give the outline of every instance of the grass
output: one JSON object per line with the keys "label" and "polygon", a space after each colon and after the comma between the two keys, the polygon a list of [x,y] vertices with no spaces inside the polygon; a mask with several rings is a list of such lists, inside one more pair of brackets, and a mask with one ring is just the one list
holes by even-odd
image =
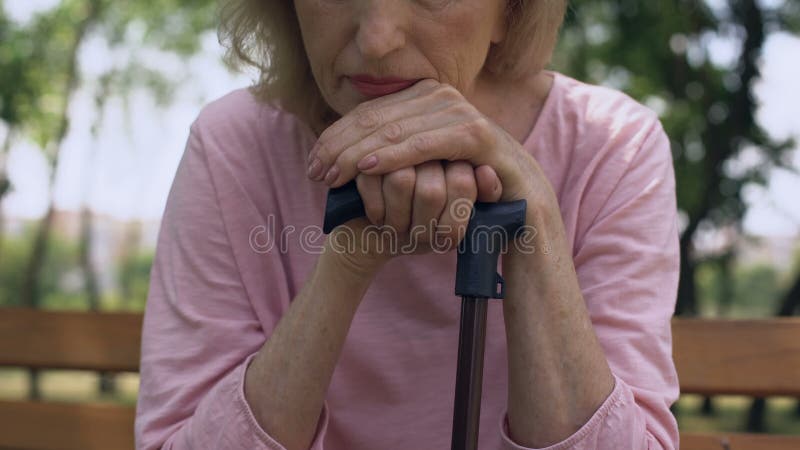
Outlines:
{"label": "grass", "polygon": [[[110,402],[135,405],[139,382],[139,375],[135,373],[120,373],[113,375],[116,386],[116,392],[112,394],[100,394],[98,388],[100,376],[95,372],[60,370],[41,370],[40,375],[40,389],[43,399],[51,401],[82,402]],[[20,400],[26,398],[29,387],[28,371],[24,369],[0,369],[0,399]]]}
{"label": "grass", "polygon": [[[740,396],[718,396],[713,399],[714,415],[704,415],[701,411],[703,397],[694,395],[683,395],[674,408],[680,430],[692,432],[712,432],[716,431],[737,432],[744,431],[751,402],[751,398]],[[768,398],[765,419],[766,430],[770,433],[800,435],[800,415],[796,414],[797,399],[782,397]]]}

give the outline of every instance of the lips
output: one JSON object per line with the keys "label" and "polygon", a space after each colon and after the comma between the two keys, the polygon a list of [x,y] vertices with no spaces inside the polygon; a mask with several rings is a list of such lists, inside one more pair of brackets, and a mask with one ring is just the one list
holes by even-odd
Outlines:
{"label": "lips", "polygon": [[413,80],[398,78],[376,78],[366,75],[356,75],[347,77],[353,86],[365,96],[372,97],[387,95],[408,88],[419,80],[414,78]]}

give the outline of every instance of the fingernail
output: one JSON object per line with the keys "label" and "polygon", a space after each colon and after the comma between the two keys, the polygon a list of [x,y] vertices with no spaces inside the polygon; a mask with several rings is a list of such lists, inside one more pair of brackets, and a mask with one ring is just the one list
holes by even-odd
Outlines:
{"label": "fingernail", "polygon": [[370,155],[359,162],[357,166],[359,170],[367,170],[372,168],[376,166],[378,162],[378,158],[374,155]]}
{"label": "fingernail", "polygon": [[339,170],[338,166],[334,166],[330,168],[324,178],[325,183],[329,185],[331,184],[335,181],[339,174]]}
{"label": "fingernail", "polygon": [[322,164],[320,160],[317,158],[315,158],[308,168],[307,174],[309,178],[313,179],[319,176],[320,173],[322,168]]}

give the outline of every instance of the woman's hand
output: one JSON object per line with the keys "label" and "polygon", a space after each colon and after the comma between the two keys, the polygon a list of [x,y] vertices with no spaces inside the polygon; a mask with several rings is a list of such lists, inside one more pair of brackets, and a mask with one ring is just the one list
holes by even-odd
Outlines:
{"label": "woman's hand", "polygon": [[430,251],[445,252],[453,249],[463,237],[471,214],[472,204],[476,201],[497,201],[501,193],[496,175],[488,166],[476,171],[467,161],[425,161],[417,166],[401,168],[385,175],[372,175],[360,174],[356,175],[356,184],[364,204],[367,217],[349,221],[345,227],[336,227],[327,243],[330,250],[344,255],[349,263],[359,270],[377,266],[396,255],[426,253]]}
{"label": "woman's hand", "polygon": [[[484,173],[483,165],[493,170],[499,181],[500,201],[528,199],[529,211],[557,206],[551,187],[534,158],[523,150],[520,144],[503,129],[485,116],[471,104],[453,87],[431,79],[425,79],[402,91],[364,102],[323,132],[309,156],[309,178],[318,181],[323,180],[332,187],[341,186],[361,173],[368,175],[383,175],[429,161],[442,160],[453,161],[464,160]],[[496,183],[498,180],[479,179],[478,182]],[[494,186],[481,186],[491,190]]]}

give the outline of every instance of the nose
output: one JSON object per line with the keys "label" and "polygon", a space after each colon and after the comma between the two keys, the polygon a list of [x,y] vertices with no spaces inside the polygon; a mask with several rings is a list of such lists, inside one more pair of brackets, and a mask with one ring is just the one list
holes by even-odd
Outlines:
{"label": "nose", "polygon": [[361,3],[362,7],[358,13],[358,30],[356,36],[356,43],[360,51],[365,58],[379,59],[404,46],[406,39],[404,22],[406,17],[406,12],[401,4],[404,1],[388,0],[366,0]]}

